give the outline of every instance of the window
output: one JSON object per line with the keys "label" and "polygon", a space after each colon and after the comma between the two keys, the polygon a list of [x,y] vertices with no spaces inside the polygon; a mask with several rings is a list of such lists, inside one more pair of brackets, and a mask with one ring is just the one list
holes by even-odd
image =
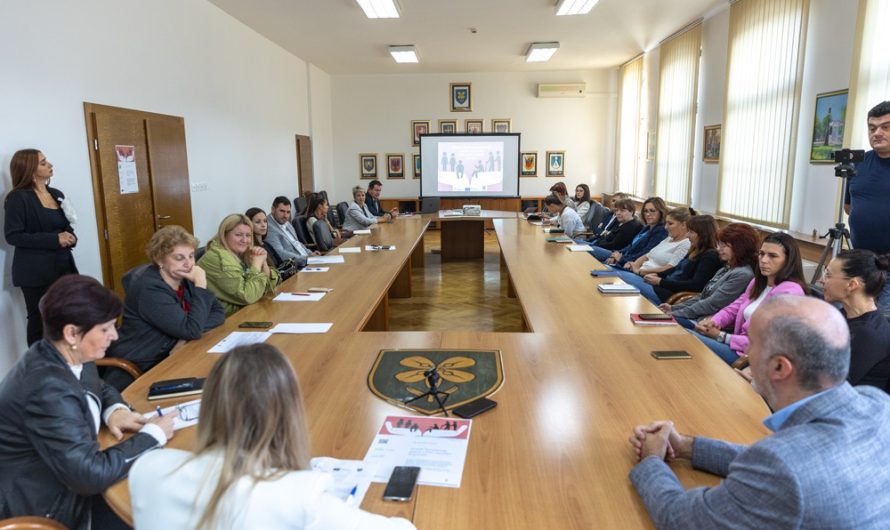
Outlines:
{"label": "window", "polygon": [[855,149],[869,149],[866,123],[868,111],[875,105],[890,98],[890,55],[886,49],[886,36],[885,32],[886,21],[890,19],[890,0],[861,0],[857,29],[858,47],[855,52],[850,89],[850,107],[853,112],[848,112],[847,129],[850,133],[845,137],[846,145]]}
{"label": "window", "polygon": [[730,14],[728,68],[723,137],[718,194],[718,215],[786,229],[789,221],[791,183],[793,175],[800,88],[808,0],[739,0],[731,5]]}
{"label": "window", "polygon": [[645,168],[640,162],[641,148],[645,147],[645,142],[640,141],[641,130],[640,125],[641,115],[642,82],[643,70],[643,55],[621,66],[619,74],[621,84],[620,89],[619,115],[618,122],[618,177],[617,181],[618,191],[640,196],[644,192],[638,176],[644,173]]}
{"label": "window", "polygon": [[672,37],[660,46],[660,70],[655,187],[656,194],[670,203],[688,205],[691,201],[692,158],[695,134],[697,92],[701,42],[701,22],[696,22],[692,27]]}

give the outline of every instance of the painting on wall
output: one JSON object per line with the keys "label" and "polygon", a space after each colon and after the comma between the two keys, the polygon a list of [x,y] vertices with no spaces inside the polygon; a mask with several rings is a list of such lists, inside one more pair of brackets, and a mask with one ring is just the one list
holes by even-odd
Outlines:
{"label": "painting on wall", "polygon": [[547,156],[546,177],[562,177],[565,173],[565,151],[547,151]]}
{"label": "painting on wall", "polygon": [[703,143],[703,162],[708,163],[719,163],[721,144],[721,124],[708,126],[704,126]]}
{"label": "painting on wall", "polygon": [[453,112],[467,112],[472,111],[472,102],[471,83],[450,83],[450,110]]}
{"label": "painting on wall", "polygon": [[529,151],[522,152],[520,157],[521,161],[520,176],[523,177],[537,177],[537,152]]}
{"label": "painting on wall", "polygon": [[362,153],[359,155],[360,167],[360,179],[373,179],[377,178],[377,153]]}
{"label": "painting on wall", "polygon": [[480,119],[476,120],[465,120],[465,130],[466,134],[483,134],[483,120]]}
{"label": "painting on wall", "polygon": [[457,134],[457,120],[439,120],[438,123],[439,133],[444,134]]}
{"label": "painting on wall", "polygon": [[420,137],[421,135],[430,133],[431,124],[430,120],[416,120],[411,122],[412,134],[412,146],[419,146],[420,142]]}
{"label": "painting on wall", "polygon": [[842,148],[844,136],[848,94],[848,90],[835,91],[816,95],[815,111],[810,158],[811,163],[834,163],[833,152]]}
{"label": "painting on wall", "polygon": [[494,133],[511,133],[511,119],[491,119],[491,131]]}
{"label": "painting on wall", "polygon": [[421,162],[421,158],[419,154],[413,154],[413,179],[417,179],[421,178],[421,168],[422,170]]}
{"label": "painting on wall", "polygon": [[404,154],[388,154],[386,155],[387,159],[387,176],[391,179],[404,179]]}

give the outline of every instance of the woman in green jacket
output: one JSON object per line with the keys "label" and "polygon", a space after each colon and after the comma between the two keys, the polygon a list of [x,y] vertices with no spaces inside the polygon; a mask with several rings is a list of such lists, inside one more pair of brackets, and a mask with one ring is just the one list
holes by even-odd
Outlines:
{"label": "woman in green jacket", "polygon": [[205,253],[198,262],[199,266],[206,271],[207,288],[215,294],[224,308],[227,317],[245,306],[257,302],[267,293],[271,293],[280,280],[278,271],[268,265],[266,249],[253,245],[252,223],[249,218],[241,214],[231,214],[224,218],[219,227],[217,235],[208,243]]}

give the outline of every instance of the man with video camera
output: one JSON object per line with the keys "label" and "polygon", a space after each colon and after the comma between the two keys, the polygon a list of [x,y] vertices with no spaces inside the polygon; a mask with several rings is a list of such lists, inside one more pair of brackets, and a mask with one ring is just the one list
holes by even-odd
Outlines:
{"label": "man with video camera", "polygon": [[[847,190],[845,197],[845,210],[849,216],[852,244],[853,248],[870,250],[880,255],[890,253],[890,216],[887,212],[890,207],[890,101],[884,101],[871,109],[867,116],[869,142],[873,150],[866,153],[862,162],[856,164],[856,176],[848,181]],[[878,307],[885,315],[890,316],[890,282],[887,282],[883,292],[877,301]]]}

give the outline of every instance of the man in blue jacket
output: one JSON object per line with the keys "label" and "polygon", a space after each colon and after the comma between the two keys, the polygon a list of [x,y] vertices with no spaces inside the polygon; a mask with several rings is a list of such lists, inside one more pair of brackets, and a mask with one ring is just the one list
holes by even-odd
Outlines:
{"label": "man in blue jacket", "polygon": [[[764,301],[752,317],[748,352],[754,388],[776,412],[763,421],[773,434],[750,446],[679,434],[669,420],[636,426],[630,440],[640,460],[629,476],[659,529],[726,528],[886,528],[890,517],[890,396],[877,388],[865,386],[853,388],[846,381],[850,357],[848,328],[839,312],[827,303],[810,297],[778,296]],[[677,458],[690,459],[693,467],[724,477],[719,486],[685,490],[666,462]]]}

